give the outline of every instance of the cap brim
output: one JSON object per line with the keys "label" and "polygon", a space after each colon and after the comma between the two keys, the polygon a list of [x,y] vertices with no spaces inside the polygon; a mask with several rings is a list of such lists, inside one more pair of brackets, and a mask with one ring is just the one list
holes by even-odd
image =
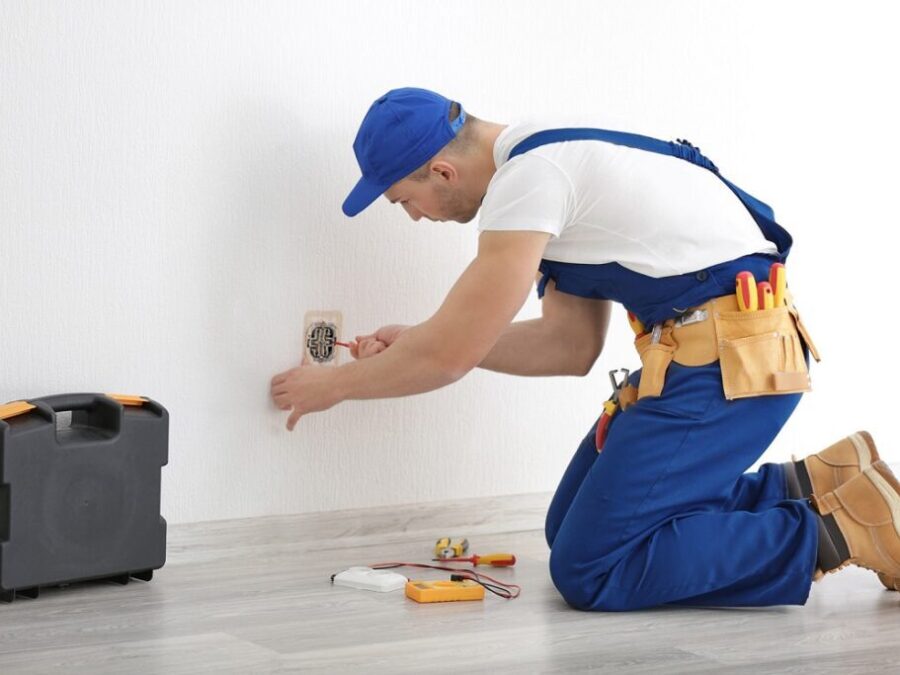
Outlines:
{"label": "cap brim", "polygon": [[362,177],[345,200],[342,207],[343,213],[349,217],[353,217],[362,211],[370,205],[391,186],[387,185],[376,184]]}

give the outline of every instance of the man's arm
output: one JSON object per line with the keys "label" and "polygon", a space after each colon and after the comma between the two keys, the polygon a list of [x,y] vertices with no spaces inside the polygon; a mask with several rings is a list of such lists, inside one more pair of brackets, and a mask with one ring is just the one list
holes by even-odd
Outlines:
{"label": "man's arm", "polygon": [[534,271],[538,266],[550,234],[530,231],[487,231],[480,234],[478,254],[454,285],[441,307],[431,318],[404,331],[389,348],[374,356],[347,364],[336,369],[335,384],[340,399],[364,399],[402,396],[426,392],[454,382],[483,361],[523,304],[532,287]]}
{"label": "man's arm", "polygon": [[542,301],[542,316],[538,319],[511,323],[479,366],[489,370],[522,376],[587,375],[603,348],[610,319],[611,301],[585,298],[557,291],[554,282],[549,280]]}

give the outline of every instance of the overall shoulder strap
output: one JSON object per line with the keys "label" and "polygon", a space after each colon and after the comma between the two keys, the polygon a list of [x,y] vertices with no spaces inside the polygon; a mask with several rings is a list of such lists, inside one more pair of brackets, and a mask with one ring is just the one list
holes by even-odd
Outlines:
{"label": "overall shoulder strap", "polygon": [[593,128],[561,128],[540,131],[520,141],[511,151],[509,155],[510,160],[517,156],[542,145],[567,141],[588,140],[597,140],[679,158],[710,170],[724,182],[741,201],[753,217],[766,239],[774,243],[783,259],[787,258],[793,242],[791,235],[774,221],[774,212],[768,205],[745,192],[722,176],[714,163],[702,154],[699,149],[686,140],[665,141],[637,134]]}

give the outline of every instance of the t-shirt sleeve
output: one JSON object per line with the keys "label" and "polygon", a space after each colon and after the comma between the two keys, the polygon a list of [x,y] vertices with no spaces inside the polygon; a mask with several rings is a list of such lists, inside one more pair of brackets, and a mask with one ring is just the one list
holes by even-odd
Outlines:
{"label": "t-shirt sleeve", "polygon": [[574,209],[574,190],[571,182],[563,170],[551,161],[539,156],[523,156],[502,166],[493,177],[480,210],[478,230],[530,230],[546,232],[558,237],[569,223]]}

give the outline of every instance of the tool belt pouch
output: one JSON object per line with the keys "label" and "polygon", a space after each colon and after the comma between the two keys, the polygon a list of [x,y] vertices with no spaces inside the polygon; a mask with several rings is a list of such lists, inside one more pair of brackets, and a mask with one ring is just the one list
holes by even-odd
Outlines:
{"label": "tool belt pouch", "polygon": [[630,384],[625,384],[619,392],[619,407],[623,412],[634,403],[638,400],[638,388]]}
{"label": "tool belt pouch", "polygon": [[[771,309],[750,311],[713,311],[718,342],[719,356],[725,398],[730,400],[747,397],[805,392],[811,390],[810,379],[798,331],[798,318],[793,307],[783,306]],[[812,353],[812,343],[806,340]]]}
{"label": "tool belt pouch", "polygon": [[676,347],[671,343],[670,328],[665,328],[660,342],[652,343],[651,334],[645,334],[634,341],[642,363],[642,367],[637,396],[638,400],[648,396],[657,397],[661,395],[663,388],[667,371],[673,359]]}

